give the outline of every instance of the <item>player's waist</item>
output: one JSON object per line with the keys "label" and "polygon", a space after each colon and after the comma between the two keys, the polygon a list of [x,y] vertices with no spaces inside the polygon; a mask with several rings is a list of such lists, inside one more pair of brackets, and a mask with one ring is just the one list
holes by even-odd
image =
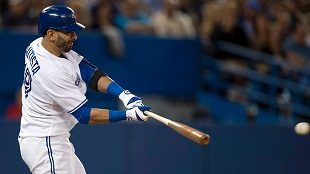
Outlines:
{"label": "player's waist", "polygon": [[26,134],[24,135],[20,133],[18,137],[18,139],[37,139],[49,137],[60,137],[67,138],[69,139],[71,135],[69,132],[66,133],[58,135],[48,136],[40,136],[28,135]]}
{"label": "player's waist", "polygon": [[70,130],[74,127],[75,124],[76,123],[68,120],[59,121],[55,120],[33,120],[30,118],[23,116],[22,115],[21,122],[21,123],[19,135],[21,137],[39,137],[56,136],[60,136],[68,134]]}

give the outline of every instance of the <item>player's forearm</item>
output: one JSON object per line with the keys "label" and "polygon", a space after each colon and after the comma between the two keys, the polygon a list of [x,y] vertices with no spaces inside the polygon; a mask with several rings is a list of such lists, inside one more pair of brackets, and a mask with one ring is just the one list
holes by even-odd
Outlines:
{"label": "player's forearm", "polygon": [[105,124],[109,123],[109,110],[105,109],[92,108],[91,111],[89,120],[88,124]]}
{"label": "player's forearm", "polygon": [[113,80],[107,76],[102,76],[99,80],[97,84],[98,91],[103,92],[107,92],[107,89],[111,82],[113,82]]}
{"label": "player's forearm", "polygon": [[[91,110],[89,119],[88,124],[104,124],[116,122],[123,120],[126,120],[127,116],[127,112],[125,111],[117,111],[104,109],[92,108]],[[129,113],[128,117],[134,117],[131,115],[135,115],[133,113]]]}

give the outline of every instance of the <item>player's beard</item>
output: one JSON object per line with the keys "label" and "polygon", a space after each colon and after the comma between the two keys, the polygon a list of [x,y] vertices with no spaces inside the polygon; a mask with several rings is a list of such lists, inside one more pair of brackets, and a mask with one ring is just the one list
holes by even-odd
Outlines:
{"label": "player's beard", "polygon": [[55,45],[63,52],[69,52],[72,48],[73,47],[68,45],[71,45],[71,41],[73,44],[73,41],[72,41],[59,40],[55,42]]}
{"label": "player's beard", "polygon": [[61,52],[69,52],[72,48],[74,40],[69,40],[69,41],[65,39],[60,35],[59,34],[56,41],[55,39],[55,45],[59,48]]}

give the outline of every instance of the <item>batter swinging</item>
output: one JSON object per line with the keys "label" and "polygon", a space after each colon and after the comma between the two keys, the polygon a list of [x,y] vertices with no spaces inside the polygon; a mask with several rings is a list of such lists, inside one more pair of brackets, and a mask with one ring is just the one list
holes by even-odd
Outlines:
{"label": "batter swinging", "polygon": [[[19,138],[21,157],[28,166],[31,172],[35,174],[85,174],[86,172],[81,162],[75,154],[74,147],[69,140],[70,134],[70,130],[79,122],[83,124],[100,124],[111,123],[123,120],[132,120],[145,121],[149,118],[143,112],[147,110],[150,111],[150,107],[143,105],[141,98],[137,97],[121,87],[104,73],[86,60],[72,49],[74,42],[78,38],[75,32],[86,28],[81,24],[76,22],[74,11],[67,6],[59,5],[54,5],[43,9],[39,16],[38,23],[38,32],[42,37],[35,40],[26,48],[25,57],[25,62],[24,79],[22,87],[22,114]],[[87,99],[85,94],[88,87],[96,91],[109,93],[118,97],[124,104],[128,110],[122,111],[94,108],[87,106]]]}

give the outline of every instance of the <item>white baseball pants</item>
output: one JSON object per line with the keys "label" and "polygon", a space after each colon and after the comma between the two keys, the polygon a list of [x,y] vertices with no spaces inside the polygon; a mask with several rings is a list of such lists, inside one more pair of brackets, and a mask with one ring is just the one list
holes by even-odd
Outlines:
{"label": "white baseball pants", "polygon": [[77,156],[76,156],[74,147],[69,140],[69,135],[62,136],[51,137],[37,138],[32,137],[24,138],[18,138],[19,143],[20,147],[21,156],[24,161],[28,166],[30,170],[33,174],[56,174],[54,173],[61,174],[86,174],[86,172],[83,165]]}

